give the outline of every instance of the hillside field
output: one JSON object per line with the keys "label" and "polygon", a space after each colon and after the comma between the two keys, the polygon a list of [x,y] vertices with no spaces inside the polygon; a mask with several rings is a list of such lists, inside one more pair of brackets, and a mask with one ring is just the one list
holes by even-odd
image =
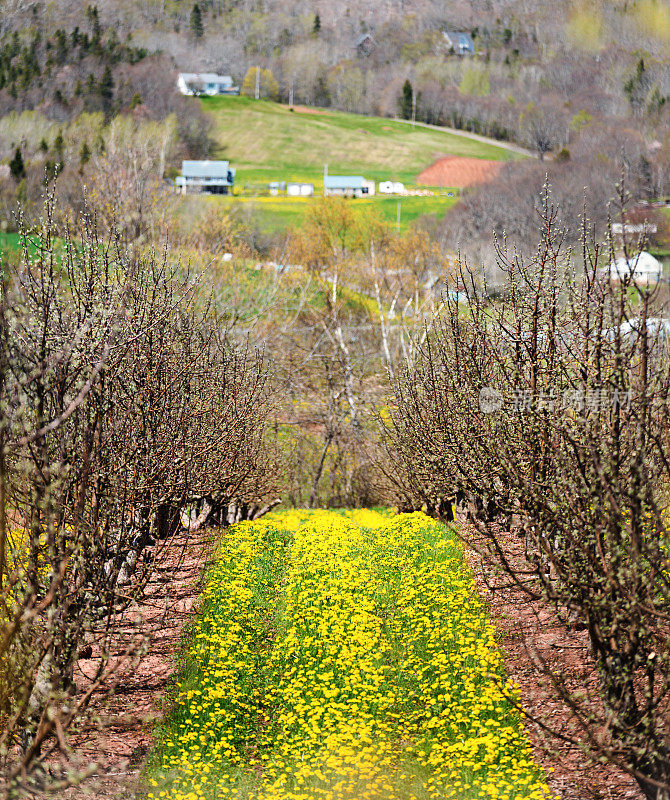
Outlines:
{"label": "hillside field", "polygon": [[[239,96],[201,98],[203,106],[213,119],[214,159],[228,159],[237,171],[234,201],[224,197],[221,202],[253,202],[261,227],[270,231],[280,231],[298,223],[311,201],[300,198],[264,197],[269,181],[298,181],[314,183],[317,194],[322,191],[324,168],[327,164],[329,174],[361,174],[376,181],[393,180],[414,186],[420,172],[441,157],[449,155],[505,161],[520,158],[518,154],[497,145],[469,139],[444,131],[418,126],[414,128],[399,120],[369,117],[326,109],[297,107],[293,110],[281,104]],[[380,196],[355,202],[376,208],[384,219],[393,224],[397,221],[398,200],[401,204],[400,224],[403,229],[423,214],[442,215],[455,202],[458,189],[449,190],[442,187],[431,197],[408,197]]]}
{"label": "hillside field", "polygon": [[298,109],[291,111],[288,106],[241,97],[202,98],[203,107],[210,112],[214,120],[215,158],[229,159],[237,170],[237,186],[273,181],[294,180],[314,182],[318,189],[322,186],[323,171],[326,163],[330,174],[362,174],[375,181],[396,180],[412,185],[421,171],[441,156],[452,155],[507,161],[520,156],[502,147],[468,139],[438,130],[411,126],[393,119],[369,117],[325,109]]}

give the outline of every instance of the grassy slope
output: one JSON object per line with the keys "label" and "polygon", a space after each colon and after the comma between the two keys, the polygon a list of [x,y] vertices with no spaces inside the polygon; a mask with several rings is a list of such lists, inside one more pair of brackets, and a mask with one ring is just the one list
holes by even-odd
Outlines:
{"label": "grassy slope", "polygon": [[328,164],[330,174],[362,174],[377,181],[391,179],[413,184],[419,172],[439,157],[447,154],[509,161],[518,155],[497,146],[466,139],[442,131],[420,128],[413,129],[403,123],[389,119],[369,117],[328,110],[290,111],[287,106],[243,97],[216,97],[202,99],[204,107],[214,118],[215,157],[229,159],[238,170],[237,183],[241,188],[246,183],[265,183],[271,180],[303,180],[322,185],[324,164]]}
{"label": "grassy slope", "polygon": [[[437,158],[448,154],[500,160],[516,159],[519,155],[494,145],[470,140],[441,131],[418,127],[414,129],[401,122],[383,118],[368,117],[329,110],[310,109],[291,111],[284,105],[242,97],[202,98],[203,107],[211,114],[214,124],[213,135],[216,145],[212,157],[229,159],[237,170],[235,202],[253,204],[260,227],[271,232],[279,232],[299,224],[311,201],[301,198],[253,196],[264,191],[270,181],[302,181],[314,183],[318,194],[322,190],[324,165],[328,164],[329,174],[361,174],[378,182],[386,179],[399,180],[408,185],[415,184],[417,174]],[[400,199],[400,228],[405,229],[422,214],[443,215],[456,200],[443,189],[433,197],[409,197],[377,196],[368,200],[357,200],[357,205],[373,208],[393,226],[396,222]],[[230,203],[230,198],[217,198],[217,202]]]}

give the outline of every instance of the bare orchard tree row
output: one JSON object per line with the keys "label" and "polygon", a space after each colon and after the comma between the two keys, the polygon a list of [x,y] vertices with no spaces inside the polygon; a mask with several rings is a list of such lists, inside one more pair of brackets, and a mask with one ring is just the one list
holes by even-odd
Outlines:
{"label": "bare orchard tree row", "polygon": [[[115,241],[101,241],[90,218],[57,242],[54,237],[53,208],[48,204],[42,228],[25,236],[23,256],[17,268],[4,267],[0,328],[0,797],[19,797],[31,792],[58,791],[83,775],[69,759],[68,730],[85,715],[93,693],[112,684],[118,657],[111,657],[117,617],[126,607],[142,608],[142,594],[151,570],[160,562],[169,581],[172,536],[198,504],[208,509],[202,521],[225,523],[261,513],[276,493],[276,463],[264,441],[270,394],[262,357],[246,348],[230,346],[194,275],[167,267],[166,253],[131,256]],[[74,664],[85,651],[96,667],[83,686],[74,682]],[[148,644],[140,634],[121,656],[138,655]]]}
{"label": "bare orchard tree row", "polygon": [[460,277],[470,302],[465,308],[451,301],[423,346],[420,360],[396,382],[397,407],[387,431],[395,470],[392,475],[400,502],[409,508],[422,504],[438,516],[450,516],[452,501],[467,504],[471,525],[464,528],[471,544],[500,577],[499,584],[512,584],[532,601],[549,605],[562,617],[588,632],[592,664],[598,676],[595,692],[586,683],[574,691],[565,676],[538,661],[538,666],[571,713],[573,723],[559,731],[548,717],[538,723],[599,759],[603,758],[633,775],[648,800],[666,800],[670,795],[670,637],[669,509],[670,469],[670,354],[667,324],[655,316],[656,288],[633,285],[630,278],[615,284],[601,270],[614,256],[613,247],[589,241],[585,224],[581,267],[576,268],[556,222],[557,213],[546,190],[541,207],[541,236],[534,259],[522,259],[510,251],[506,241],[498,242],[498,267],[505,277],[505,299],[492,303],[464,265]]}

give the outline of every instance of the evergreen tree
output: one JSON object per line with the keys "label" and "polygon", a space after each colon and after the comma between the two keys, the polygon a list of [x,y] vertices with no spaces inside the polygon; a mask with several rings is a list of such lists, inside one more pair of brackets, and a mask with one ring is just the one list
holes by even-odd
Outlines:
{"label": "evergreen tree", "polygon": [[89,147],[86,141],[84,141],[81,147],[79,154],[80,165],[82,167],[90,161],[91,156],[91,152]]}
{"label": "evergreen tree", "polygon": [[10,171],[12,176],[17,182],[25,176],[25,166],[21,150],[18,146],[14,155],[9,164]]}
{"label": "evergreen tree", "polygon": [[196,38],[200,38],[204,35],[204,30],[201,11],[199,6],[196,2],[192,9],[190,19],[190,27],[193,34]]}
{"label": "evergreen tree", "polygon": [[112,104],[113,96],[114,84],[111,69],[109,65],[107,65],[98,85],[98,94],[101,100],[103,111],[107,114],[110,112]]}
{"label": "evergreen tree", "polygon": [[100,24],[97,6],[89,6],[86,11],[86,15],[92,28],[92,32],[91,43],[95,46],[99,45],[102,34],[102,29]]}
{"label": "evergreen tree", "polygon": [[628,79],[624,85],[624,90],[635,113],[639,116],[644,111],[653,83],[653,76],[647,68],[643,58],[640,58],[636,65],[635,71],[632,76]]}
{"label": "evergreen tree", "polygon": [[61,65],[66,62],[68,53],[68,42],[67,35],[63,29],[57,29],[55,33],[56,45],[56,52],[55,54],[56,62]]}
{"label": "evergreen tree", "polygon": [[57,163],[62,166],[64,162],[64,139],[61,129],[54,140],[53,147],[54,152],[57,158]]}
{"label": "evergreen tree", "polygon": [[321,29],[321,22],[320,17],[318,13],[316,13],[314,18],[313,29],[313,33],[314,35],[318,35]]}
{"label": "evergreen tree", "polygon": [[413,88],[409,79],[406,79],[402,89],[402,96],[399,102],[399,106],[400,114],[403,119],[412,119],[413,103]]}
{"label": "evergreen tree", "polygon": [[45,139],[43,137],[40,142],[39,147],[40,151],[44,153],[48,152],[48,145]]}

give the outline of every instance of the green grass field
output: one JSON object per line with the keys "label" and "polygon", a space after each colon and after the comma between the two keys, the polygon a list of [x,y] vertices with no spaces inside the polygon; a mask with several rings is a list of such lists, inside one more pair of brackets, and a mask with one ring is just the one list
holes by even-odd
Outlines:
{"label": "green grass field", "polygon": [[0,232],[0,258],[3,253],[7,253],[19,251],[21,248],[20,234],[16,233],[10,233]]}
{"label": "green grass field", "polygon": [[507,161],[520,156],[501,147],[464,138],[445,132],[417,127],[416,129],[396,120],[363,116],[330,110],[315,109],[292,111],[285,105],[233,96],[202,98],[202,104],[214,121],[213,137],[216,143],[214,158],[228,159],[237,170],[237,186],[264,184],[270,181],[294,180],[313,182],[317,188],[322,187],[324,165],[328,164],[329,174],[362,174],[372,180],[397,180],[413,185],[419,173],[437,158],[447,155],[455,155]]}
{"label": "green grass field", "polygon": [[[395,226],[398,220],[398,204],[400,204],[400,230],[404,231],[418,218],[425,215],[442,216],[458,199],[444,195],[437,195],[432,197],[408,197],[376,196],[372,198],[352,200],[358,210],[368,209],[376,211],[390,226]],[[313,200],[306,198],[272,197],[256,197],[238,196],[233,198],[214,198],[213,202],[251,206],[260,228],[268,232],[279,233],[289,228],[297,226]]]}
{"label": "green grass field", "polygon": [[[260,228],[270,233],[280,233],[299,225],[312,199],[267,196],[267,184],[274,181],[298,181],[314,183],[317,196],[322,193],[324,168],[327,163],[329,174],[361,174],[378,182],[384,180],[401,181],[410,187],[415,185],[418,174],[440,156],[453,155],[500,160],[516,159],[522,157],[502,147],[457,136],[445,131],[410,126],[397,120],[369,117],[323,109],[300,109],[292,111],[285,105],[235,96],[204,98],[200,101],[213,120],[214,158],[228,160],[237,171],[234,197],[215,198],[216,203],[250,205]],[[379,195],[354,201],[357,207],[374,210],[394,228],[397,223],[400,202],[400,230],[405,230],[416,220],[425,215],[442,217],[457,200],[458,190],[441,187],[428,197],[403,197]]]}

